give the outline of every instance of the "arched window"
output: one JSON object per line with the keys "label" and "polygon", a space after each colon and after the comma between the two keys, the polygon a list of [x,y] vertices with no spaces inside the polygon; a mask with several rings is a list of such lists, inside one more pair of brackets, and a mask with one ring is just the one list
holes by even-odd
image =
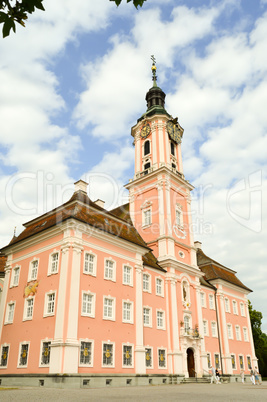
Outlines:
{"label": "arched window", "polygon": [[146,142],[145,140],[144,147],[144,155],[146,155],[150,154],[150,142],[148,139]]}

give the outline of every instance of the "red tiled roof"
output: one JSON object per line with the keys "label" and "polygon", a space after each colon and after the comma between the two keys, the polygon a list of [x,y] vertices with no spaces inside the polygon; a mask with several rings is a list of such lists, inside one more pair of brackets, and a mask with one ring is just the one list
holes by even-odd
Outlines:
{"label": "red tiled roof", "polygon": [[205,275],[204,278],[207,282],[217,279],[221,279],[232,284],[252,292],[252,290],[247,287],[237,278],[235,274],[236,272],[225,267],[214,260],[205,255],[202,250],[198,249],[197,252],[197,262],[200,269]]}
{"label": "red tiled roof", "polygon": [[157,259],[151,251],[149,252],[143,256],[143,261],[144,265],[150,266],[150,267],[158,269],[164,272],[166,272],[166,270],[160,266],[157,262]]}
{"label": "red tiled roof", "polygon": [[4,270],[7,258],[6,256],[0,253],[0,277],[3,277],[4,275]]}

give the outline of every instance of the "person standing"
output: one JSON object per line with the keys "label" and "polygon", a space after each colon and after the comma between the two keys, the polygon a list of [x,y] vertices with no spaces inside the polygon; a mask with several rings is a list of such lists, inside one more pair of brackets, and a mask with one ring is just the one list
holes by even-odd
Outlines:
{"label": "person standing", "polygon": [[218,383],[218,382],[216,378],[216,372],[214,367],[212,365],[211,370],[212,374],[211,379],[211,385],[214,381],[217,385]]}
{"label": "person standing", "polygon": [[216,369],[215,373],[217,382],[215,383],[220,384],[221,384],[220,379],[220,374],[217,368]]}
{"label": "person standing", "polygon": [[250,378],[253,385],[255,385],[255,382],[254,371],[252,368],[250,371]]}
{"label": "person standing", "polygon": [[260,385],[259,378],[259,373],[257,369],[257,368],[256,366],[254,371],[255,379],[255,383],[256,385]]}
{"label": "person standing", "polygon": [[244,385],[244,370],[241,370],[240,374],[241,378],[241,381]]}

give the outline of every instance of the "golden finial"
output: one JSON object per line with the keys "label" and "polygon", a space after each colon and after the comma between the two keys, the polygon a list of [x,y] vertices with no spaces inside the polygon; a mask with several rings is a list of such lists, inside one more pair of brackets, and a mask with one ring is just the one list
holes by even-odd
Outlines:
{"label": "golden finial", "polygon": [[156,85],[157,78],[156,74],[156,70],[157,68],[155,64],[156,63],[156,59],[155,59],[154,55],[151,55],[152,65],[151,69],[152,71],[152,80],[155,87]]}

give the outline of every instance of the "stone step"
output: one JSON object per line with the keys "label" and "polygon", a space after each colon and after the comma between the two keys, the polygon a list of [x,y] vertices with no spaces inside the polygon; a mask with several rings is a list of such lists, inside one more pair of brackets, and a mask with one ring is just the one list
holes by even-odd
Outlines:
{"label": "stone step", "polygon": [[193,377],[188,377],[190,378],[184,378],[182,382],[183,383],[210,383],[210,379],[206,377],[201,377],[197,378]]}

